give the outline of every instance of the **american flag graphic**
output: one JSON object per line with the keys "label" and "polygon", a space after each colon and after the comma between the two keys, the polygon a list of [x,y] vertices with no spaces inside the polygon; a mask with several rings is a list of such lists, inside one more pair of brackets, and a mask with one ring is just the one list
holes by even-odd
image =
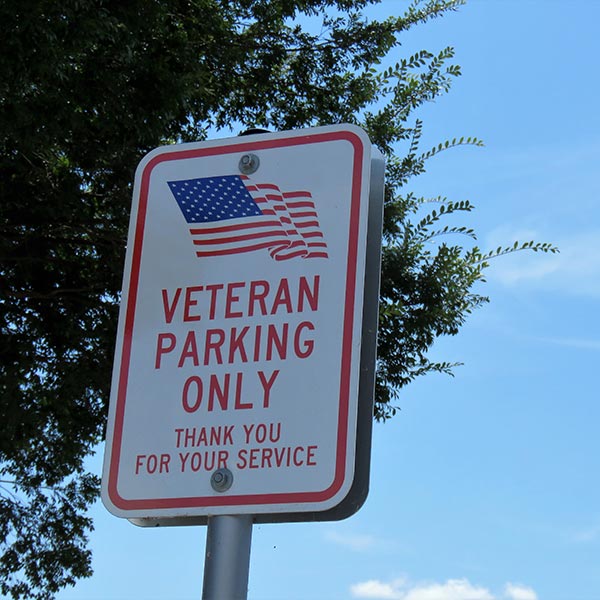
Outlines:
{"label": "american flag graphic", "polygon": [[189,226],[198,257],[221,256],[267,249],[273,259],[278,261],[295,258],[328,258],[327,246],[319,226],[318,217],[311,193],[304,191],[282,192],[278,186],[270,183],[252,183],[246,175],[228,175],[167,182]]}

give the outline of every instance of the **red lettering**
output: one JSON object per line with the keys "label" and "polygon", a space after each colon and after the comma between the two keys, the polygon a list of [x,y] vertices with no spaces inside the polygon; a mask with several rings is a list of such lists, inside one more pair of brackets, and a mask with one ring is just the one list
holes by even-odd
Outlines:
{"label": "red lettering", "polygon": [[181,288],[177,288],[173,299],[169,305],[168,296],[168,290],[162,288],[162,295],[163,307],[165,316],[165,320],[167,324],[171,323],[181,294],[182,290]]}
{"label": "red lettering", "polygon": [[[202,401],[203,389],[203,384],[201,378],[197,376],[191,376],[186,381],[183,388],[182,397],[182,405],[185,411],[189,413],[196,412],[200,407]],[[194,383],[196,387],[196,398],[191,397],[192,401],[190,403],[190,396],[191,394],[190,389]]]}
{"label": "red lettering", "polygon": [[274,450],[275,454],[276,466],[278,467],[282,466],[286,452],[287,450],[287,466],[289,466],[289,447],[286,447],[278,449],[276,447]]}
{"label": "red lettering", "polygon": [[299,453],[303,452],[304,448],[302,447],[296,447],[293,454],[293,459],[294,465],[299,467],[303,465],[303,461],[302,459],[298,459],[297,457]]}
{"label": "red lettering", "polygon": [[138,475],[141,467],[145,458],[146,458],[146,455],[137,455],[136,460],[135,474]]}
{"label": "red lettering", "polygon": [[[268,315],[267,311],[265,299],[269,292],[270,287],[268,282],[263,280],[259,280],[250,282],[248,313],[249,316],[254,316],[255,312],[255,303],[258,302],[260,311],[258,314],[263,315]],[[262,288],[259,293],[258,287]]]}
{"label": "red lettering", "polygon": [[261,423],[257,425],[256,430],[255,436],[258,443],[262,443],[266,440],[267,430],[266,425]]}
{"label": "red lettering", "polygon": [[[215,466],[216,453],[215,451],[211,451],[211,452],[206,451],[204,454],[204,469],[208,471],[214,470]],[[210,462],[209,460],[210,457]]]}
{"label": "red lettering", "polygon": [[232,304],[239,302],[239,296],[233,293],[235,289],[243,288],[246,284],[243,282],[229,283],[227,287],[226,297],[225,314],[225,318],[233,318],[242,317],[243,315],[242,311],[232,312]]}
{"label": "red lettering", "polygon": [[211,471],[216,468],[222,468],[227,466],[227,461],[230,453],[226,450],[214,451],[216,450],[206,450],[201,452],[194,452],[178,453],[182,472],[189,470],[193,472],[197,472],[203,469],[207,471]]}
{"label": "red lettering", "polygon": [[180,428],[176,428],[175,430],[177,442],[176,440],[176,447],[180,447],[181,445],[181,435],[183,434],[184,430],[185,429]]}
{"label": "red lettering", "polygon": [[184,305],[184,312],[183,321],[199,321],[201,318],[200,314],[191,314],[190,311],[191,307],[198,305],[198,300],[192,298],[192,294],[194,294],[203,290],[203,286],[194,286],[186,288],[185,298]]}
{"label": "red lettering", "polygon": [[244,326],[238,336],[236,328],[232,328],[231,331],[228,360],[229,364],[233,363],[235,359],[236,350],[239,354],[242,362],[246,363],[248,360],[243,341],[243,339],[248,332],[250,328],[249,326]]}
{"label": "red lettering", "polygon": [[273,385],[280,371],[275,369],[268,380],[266,379],[263,371],[258,371],[258,376],[263,387],[264,396],[263,397],[263,408],[269,408],[270,398],[270,392]]}
{"label": "red lettering", "polygon": [[210,427],[210,441],[206,445],[215,446],[221,446],[221,433],[222,431],[220,426],[218,427]]}
{"label": "red lettering", "polygon": [[281,435],[281,424],[280,422],[276,424],[276,425],[272,423],[269,425],[269,439],[272,443],[276,443],[280,439]]}
{"label": "red lettering", "polygon": [[254,349],[253,358],[254,362],[258,362],[260,355],[261,336],[262,326],[257,324],[256,329],[254,344]]}
{"label": "red lettering", "polygon": [[[204,365],[207,366],[210,361],[210,351],[213,350],[214,352],[217,364],[222,364],[223,360],[221,351],[221,347],[225,340],[225,333],[223,329],[208,329],[206,333],[204,359]],[[215,341],[211,341],[213,337],[217,337]]]}
{"label": "red lettering", "polygon": [[218,464],[217,468],[226,468],[227,466],[227,461],[229,457],[229,452],[226,450],[220,450],[218,453]]}
{"label": "red lettering", "polygon": [[232,425],[230,426],[225,426],[225,430],[223,436],[223,445],[228,444],[233,444],[232,431],[233,433],[234,426]]}
{"label": "red lettering", "polygon": [[214,407],[214,400],[217,399],[222,410],[227,410],[230,384],[230,374],[226,373],[224,376],[224,380],[223,387],[220,386],[217,375],[212,374],[210,378],[208,407],[208,411],[212,411]]}
{"label": "red lettering", "polygon": [[186,359],[191,358],[194,366],[199,366],[199,361],[195,333],[194,331],[189,331],[186,337],[181,355],[177,366],[180,368],[184,365]]}
{"label": "red lettering", "polygon": [[138,475],[142,470],[151,475],[157,472],[160,473],[169,473],[170,455],[164,453],[159,456],[155,454],[145,455],[137,455],[136,458],[135,474]]}
{"label": "red lettering", "polygon": [[[261,468],[271,468],[271,460],[273,452],[274,451],[270,448],[264,448],[262,454]],[[265,463],[267,463],[266,465],[265,467]]]}
{"label": "red lettering", "polygon": [[275,295],[275,299],[270,314],[272,315],[276,314],[280,306],[284,306],[287,313],[292,313],[293,311],[292,303],[291,298],[288,281],[286,278],[281,278],[278,288]]}
{"label": "red lettering", "polygon": [[[155,361],[155,369],[159,369],[161,366],[161,361],[162,355],[171,352],[175,348],[176,342],[176,338],[174,334],[170,333],[159,333],[157,339],[157,345]],[[164,345],[166,341],[167,345]]]}
{"label": "red lettering", "polygon": [[243,428],[246,435],[245,442],[247,445],[249,442],[250,435],[254,427],[254,424],[250,424],[249,426],[245,424],[243,424]]}
{"label": "red lettering", "polygon": [[189,452],[188,452],[184,454],[183,453],[179,453],[179,456],[181,464],[181,472],[184,472],[185,470],[185,464],[189,456]]}
{"label": "red lettering", "polygon": [[304,308],[304,300],[306,299],[312,311],[316,311],[318,308],[318,301],[320,277],[319,275],[315,275],[313,279],[313,286],[311,290],[305,276],[300,277],[299,283],[298,302],[298,312],[303,312]]}
{"label": "red lettering", "polygon": [[307,453],[307,458],[306,462],[307,466],[316,466],[317,464],[315,459],[314,458],[315,453],[318,446],[314,445],[310,446],[308,446]]}
{"label": "red lettering", "polygon": [[168,454],[161,454],[160,461],[160,473],[166,472],[167,474],[169,471],[170,455]]}
{"label": "red lettering", "polygon": [[247,450],[240,450],[238,453],[238,460],[235,466],[239,469],[245,469],[247,464],[246,456],[247,454]]}
{"label": "red lettering", "polygon": [[192,445],[198,446],[203,444],[204,446],[208,445],[207,435],[206,432],[206,428],[202,427],[198,436],[197,439],[194,439],[193,436],[195,433],[195,428],[192,428],[192,435],[193,443]]}
{"label": "red lettering", "polygon": [[216,313],[217,299],[218,291],[222,290],[224,286],[223,284],[212,284],[210,285],[206,285],[205,288],[206,290],[211,292],[210,306],[209,313],[209,319],[214,320]]}
{"label": "red lettering", "polygon": [[281,338],[277,331],[277,326],[273,324],[268,324],[267,337],[266,361],[272,360],[274,345],[276,348],[280,359],[285,360],[287,353],[287,346],[289,323],[284,323],[282,327]]}
{"label": "red lettering", "polygon": [[305,467],[313,467],[317,465],[315,454],[318,446],[313,445],[307,447],[303,446],[263,447],[258,447],[239,450],[237,455],[238,460],[236,465],[238,469],[276,468]]}
{"label": "red lettering", "polygon": [[147,457],[146,468],[149,474],[153,474],[156,470],[157,469],[158,461],[157,456],[153,454],[152,454]]}
{"label": "red lettering", "polygon": [[294,336],[294,352],[298,358],[306,358],[311,355],[314,349],[314,340],[310,339],[301,342],[301,334],[304,329],[314,331],[315,327],[310,321],[301,322],[296,329]]}
{"label": "red lettering", "polygon": [[196,427],[188,428],[177,428],[174,430],[176,434],[176,448],[185,447],[212,446],[229,445],[233,445],[233,435],[234,425],[219,426],[203,427],[197,429]]}
{"label": "red lettering", "polygon": [[241,373],[237,373],[236,378],[235,404],[234,409],[237,410],[249,409],[253,408],[253,403],[242,403],[241,399],[242,389],[242,383],[243,373],[239,372]]}

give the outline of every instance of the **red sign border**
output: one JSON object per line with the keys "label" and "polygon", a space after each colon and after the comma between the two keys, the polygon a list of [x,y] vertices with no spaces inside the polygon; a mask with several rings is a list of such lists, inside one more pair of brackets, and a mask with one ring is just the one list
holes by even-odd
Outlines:
{"label": "red sign border", "polygon": [[[244,141],[242,137],[239,143],[200,148],[164,151],[150,159],[143,169],[141,176],[138,208],[137,212],[123,336],[121,360],[119,369],[118,386],[107,490],[109,499],[116,508],[125,511],[204,508],[213,507],[323,503],[334,497],[342,487],[346,479],[346,454],[347,450],[353,327],[356,290],[356,276],[364,152],[363,140],[357,134],[347,130],[341,130],[275,139]],[[315,492],[298,492],[170,498],[139,499],[131,500],[122,497],[118,490],[118,476],[122,442],[123,426],[138,286],[151,173],[156,166],[166,161],[205,157],[327,142],[348,141],[354,148],[352,178],[345,302],[340,380],[339,414],[337,437],[335,474],[332,484],[326,489]]]}

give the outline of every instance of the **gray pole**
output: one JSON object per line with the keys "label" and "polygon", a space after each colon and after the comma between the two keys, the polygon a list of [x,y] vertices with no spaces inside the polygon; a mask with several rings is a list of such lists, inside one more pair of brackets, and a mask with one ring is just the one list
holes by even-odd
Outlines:
{"label": "gray pole", "polygon": [[238,515],[234,516],[224,515],[209,517],[208,521],[202,600],[246,600],[248,587],[250,553],[252,530],[252,515]]}

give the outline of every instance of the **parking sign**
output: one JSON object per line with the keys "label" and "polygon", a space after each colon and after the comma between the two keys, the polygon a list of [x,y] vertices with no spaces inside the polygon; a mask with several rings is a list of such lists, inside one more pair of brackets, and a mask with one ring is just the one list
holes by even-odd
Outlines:
{"label": "parking sign", "polygon": [[[364,457],[357,456],[357,434],[369,443],[372,395],[381,205],[373,207],[372,163],[375,156],[378,181],[382,178],[382,162],[363,131],[350,124],[162,147],[151,152],[141,161],[136,174],[114,369],[103,483],[103,500],[112,513],[142,522],[200,522],[211,514],[254,514],[257,520],[296,520],[330,512],[366,489],[366,482],[356,482],[357,472],[365,473]],[[364,342],[365,316],[368,321],[368,340]]]}

